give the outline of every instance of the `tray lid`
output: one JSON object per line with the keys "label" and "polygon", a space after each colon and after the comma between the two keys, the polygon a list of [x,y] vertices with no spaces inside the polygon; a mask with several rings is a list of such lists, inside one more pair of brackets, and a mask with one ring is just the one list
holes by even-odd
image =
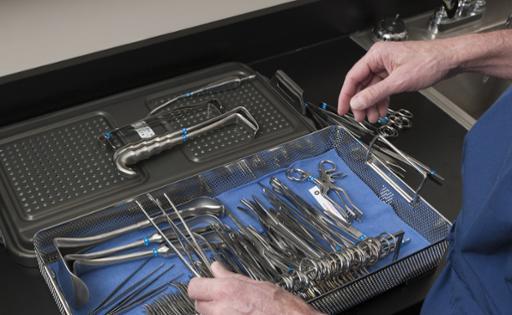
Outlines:
{"label": "tray lid", "polygon": [[[23,264],[35,264],[32,240],[34,233],[44,228],[58,224],[94,211],[173,181],[222,164],[308,133],[313,129],[301,114],[291,106],[292,101],[271,84],[269,80],[243,64],[227,63],[126,92],[6,127],[0,130],[0,208],[0,228],[6,246]],[[254,139],[238,139],[235,130],[226,130],[193,140],[184,145],[158,155],[137,165],[139,175],[133,178],[126,178],[118,172],[112,161],[112,154],[96,139],[104,131],[139,120],[153,108],[173,96],[227,77],[254,75],[255,79],[243,83],[238,88],[183,99],[179,104],[186,104],[214,97],[229,109],[238,106],[245,106],[259,123],[260,129]]]}

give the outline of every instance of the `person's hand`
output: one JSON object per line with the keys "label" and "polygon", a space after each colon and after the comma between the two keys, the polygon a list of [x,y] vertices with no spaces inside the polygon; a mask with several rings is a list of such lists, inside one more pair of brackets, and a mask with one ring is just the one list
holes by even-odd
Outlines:
{"label": "person's hand", "polygon": [[409,91],[416,91],[430,86],[442,79],[458,66],[457,61],[458,51],[452,46],[448,40],[436,40],[434,41],[382,42],[374,44],[364,57],[356,63],[346,76],[338,101],[338,114],[343,115],[351,109],[357,121],[362,121],[366,117],[373,123],[386,114],[389,104],[389,97],[394,94]]}
{"label": "person's hand", "polygon": [[211,267],[215,278],[193,278],[190,282],[188,288],[188,293],[191,299],[195,300],[196,311],[202,315],[237,314],[274,315],[307,315],[320,314],[298,297],[271,283],[267,282],[256,281],[241,275],[233,273],[227,270],[219,263],[215,262]]}

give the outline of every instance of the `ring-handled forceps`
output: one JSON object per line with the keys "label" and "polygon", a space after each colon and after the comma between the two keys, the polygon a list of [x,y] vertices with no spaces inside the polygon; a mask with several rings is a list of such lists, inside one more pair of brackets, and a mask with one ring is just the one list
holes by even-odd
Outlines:
{"label": "ring-handled forceps", "polygon": [[392,115],[401,117],[411,119],[414,117],[413,113],[406,109],[405,109],[402,108],[397,110],[389,109],[388,110],[389,115]]}
{"label": "ring-handled forceps", "polygon": [[380,126],[377,130],[378,135],[381,135],[385,137],[389,137],[393,138],[398,137],[399,133],[398,129],[393,126],[386,124],[387,125]]}
{"label": "ring-handled forceps", "polygon": [[286,177],[290,180],[298,182],[306,182],[308,181],[314,184],[319,190],[322,197],[328,201],[336,211],[332,211],[332,209],[326,209],[323,207],[327,214],[329,214],[329,217],[345,226],[349,226],[352,220],[352,216],[350,214],[351,211],[342,199],[343,206],[334,201],[327,193],[331,189],[326,186],[327,185],[318,178],[313,177],[310,173],[303,170],[299,168],[289,168],[286,172]]}
{"label": "ring-handled forceps", "polygon": [[381,125],[378,129],[379,134],[385,136],[389,136],[394,137],[398,136],[399,131],[403,129],[408,129],[412,127],[412,119],[414,116],[411,112],[405,109],[400,109],[396,110],[388,109],[388,113],[385,117],[381,117],[378,122]]}
{"label": "ring-handled forceps", "polygon": [[336,179],[340,179],[346,177],[346,175],[342,173],[337,171],[336,165],[333,161],[327,160],[323,160],[319,162],[319,181],[323,184],[319,187],[324,195],[328,195],[330,191],[334,191],[339,200],[343,202],[347,210],[353,219],[359,219],[363,216],[363,212],[357,207],[348,194],[344,189],[336,184]]}

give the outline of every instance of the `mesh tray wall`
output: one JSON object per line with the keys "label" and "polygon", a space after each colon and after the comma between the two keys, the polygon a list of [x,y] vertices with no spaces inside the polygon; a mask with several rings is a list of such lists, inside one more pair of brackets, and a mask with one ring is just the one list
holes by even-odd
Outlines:
{"label": "mesh tray wall", "polygon": [[[245,158],[168,185],[152,192],[153,196],[158,197],[165,192],[176,203],[181,203],[193,198],[206,195],[213,196],[251,181],[277,169],[286,167],[296,161],[318,155],[334,148],[353,171],[383,200],[391,205],[399,217],[416,230],[433,245],[421,251],[399,260],[388,266],[311,301],[314,306],[325,312],[335,312],[346,309],[433,268],[437,265],[446,247],[446,240],[451,224],[421,197],[414,205],[406,202],[404,197],[370,167],[365,159],[366,149],[346,131],[339,127],[330,127],[270,149],[265,150]],[[51,240],[57,236],[88,236],[101,232],[106,232],[124,225],[137,222],[145,218],[131,200],[118,206],[107,209],[40,232],[35,237],[35,247],[42,270],[47,270],[46,265],[58,259]],[[411,195],[415,192],[398,178],[376,158],[373,163],[394,180],[394,184]],[[52,279],[46,276],[48,284],[54,293],[57,303],[62,303],[62,296]],[[150,211],[159,211],[142,195],[136,198]],[[58,305],[66,310],[66,305]]]}

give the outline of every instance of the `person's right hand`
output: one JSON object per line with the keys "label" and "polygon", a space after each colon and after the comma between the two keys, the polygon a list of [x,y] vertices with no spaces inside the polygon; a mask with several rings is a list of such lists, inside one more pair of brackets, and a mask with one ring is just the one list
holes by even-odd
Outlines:
{"label": "person's right hand", "polygon": [[218,262],[214,262],[211,267],[214,278],[193,278],[188,285],[188,291],[189,297],[195,301],[195,308],[198,313],[204,315],[234,314],[257,315],[323,315],[305,302],[300,297],[295,296],[274,284],[267,282],[253,280],[242,275],[230,272],[226,269]]}
{"label": "person's right hand", "polygon": [[374,44],[364,57],[357,62],[347,74],[339,96],[338,105],[338,114],[343,115],[351,109],[357,121],[363,121],[367,115],[369,121],[373,123],[386,114],[388,108],[390,96],[397,93],[409,91],[416,91],[430,86],[447,76],[451,70],[455,69],[458,65],[456,61],[457,50],[450,46],[450,42],[445,40],[429,41],[381,42]]}

